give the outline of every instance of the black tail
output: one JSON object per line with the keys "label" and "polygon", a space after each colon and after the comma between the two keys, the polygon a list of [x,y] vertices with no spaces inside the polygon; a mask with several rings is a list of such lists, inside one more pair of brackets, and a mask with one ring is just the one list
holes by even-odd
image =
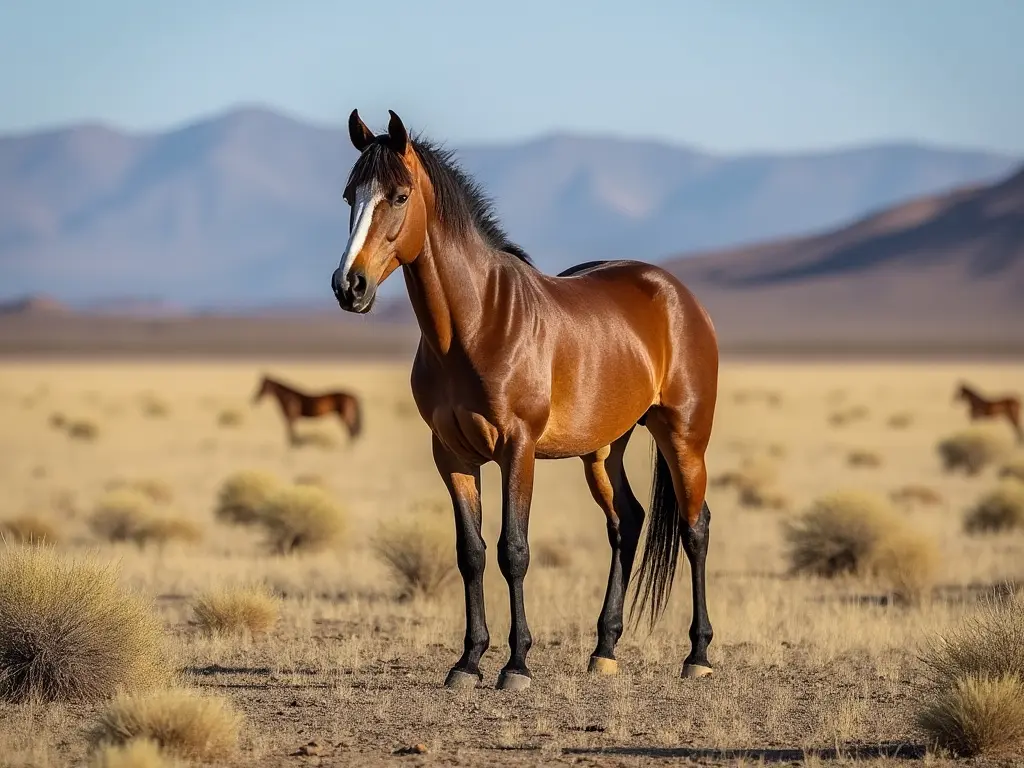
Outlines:
{"label": "black tail", "polygon": [[635,627],[645,611],[649,613],[649,627],[653,629],[664,609],[671,591],[682,541],[682,530],[680,509],[673,485],[670,468],[663,454],[655,444],[652,492],[647,535],[630,611],[630,619]]}

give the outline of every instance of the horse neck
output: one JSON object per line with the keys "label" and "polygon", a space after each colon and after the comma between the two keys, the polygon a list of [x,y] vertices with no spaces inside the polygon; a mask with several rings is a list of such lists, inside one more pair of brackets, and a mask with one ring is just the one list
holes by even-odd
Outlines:
{"label": "horse neck", "polygon": [[482,242],[456,240],[435,226],[429,230],[423,252],[412,264],[405,266],[403,270],[411,302],[423,337],[429,348],[440,357],[447,355],[453,347],[467,351],[485,315],[488,287],[500,270],[500,264]]}

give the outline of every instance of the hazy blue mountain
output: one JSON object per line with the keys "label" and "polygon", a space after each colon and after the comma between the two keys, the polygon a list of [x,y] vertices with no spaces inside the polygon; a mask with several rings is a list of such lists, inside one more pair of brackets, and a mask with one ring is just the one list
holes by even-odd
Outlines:
{"label": "hazy blue mountain", "polygon": [[[340,194],[355,154],[343,129],[316,127],[264,109],[242,109],[158,134],[128,134],[93,124],[0,139],[0,296],[41,292],[76,301],[106,296],[158,296],[171,302],[210,305],[328,298],[330,276],[346,239],[348,215]],[[674,253],[728,247],[765,239],[827,229],[899,201],[969,183],[989,182],[1010,171],[1017,159],[989,153],[897,144],[801,155],[719,156],[658,142],[572,135],[552,135],[516,144],[466,146],[458,155],[493,197],[509,232],[549,273],[591,258],[628,257],[656,260]]]}

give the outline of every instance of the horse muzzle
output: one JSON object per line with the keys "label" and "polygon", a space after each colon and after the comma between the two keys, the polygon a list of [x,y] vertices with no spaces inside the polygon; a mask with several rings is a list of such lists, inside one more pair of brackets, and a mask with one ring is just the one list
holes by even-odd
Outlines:
{"label": "horse muzzle", "polygon": [[368,312],[373,305],[376,293],[376,285],[371,284],[364,274],[351,270],[345,276],[340,269],[335,269],[332,278],[332,289],[341,309],[350,312],[362,314]]}

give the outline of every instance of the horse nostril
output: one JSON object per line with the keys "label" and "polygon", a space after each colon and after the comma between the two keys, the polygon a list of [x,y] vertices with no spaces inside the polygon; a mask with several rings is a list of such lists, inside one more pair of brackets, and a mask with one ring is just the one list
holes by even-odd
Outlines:
{"label": "horse nostril", "polygon": [[367,281],[364,275],[360,273],[349,274],[349,291],[351,296],[356,299],[360,299],[365,295],[367,288]]}
{"label": "horse nostril", "polygon": [[338,268],[333,273],[331,283],[332,289],[336,297],[341,297],[343,290],[343,284],[341,272]]}

